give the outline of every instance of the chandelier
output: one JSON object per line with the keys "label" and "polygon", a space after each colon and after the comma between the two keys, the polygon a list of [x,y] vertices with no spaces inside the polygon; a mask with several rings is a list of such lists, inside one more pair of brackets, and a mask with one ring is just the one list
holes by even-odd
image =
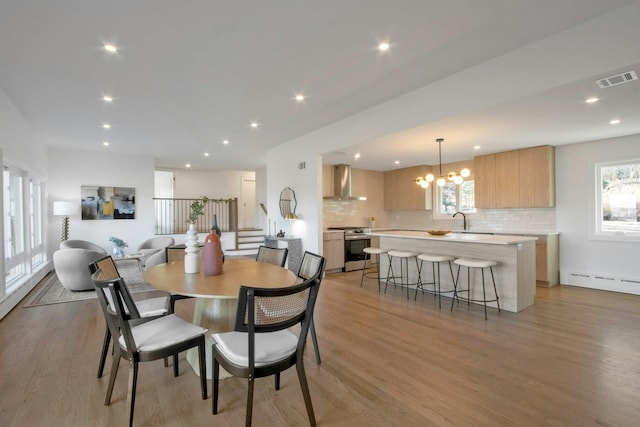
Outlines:
{"label": "chandelier", "polygon": [[[464,179],[470,176],[470,170],[464,167],[459,174],[455,172],[449,172],[446,177],[448,181],[452,181],[458,185],[462,183]],[[435,140],[438,142],[439,148],[439,176],[437,180],[436,179],[436,184],[441,187],[445,185],[446,180],[442,172],[441,145],[444,140],[443,138],[439,138]],[[435,178],[433,174],[429,173],[424,177],[419,177],[415,179],[416,184],[420,185],[423,188],[427,188],[431,182],[433,182]]]}

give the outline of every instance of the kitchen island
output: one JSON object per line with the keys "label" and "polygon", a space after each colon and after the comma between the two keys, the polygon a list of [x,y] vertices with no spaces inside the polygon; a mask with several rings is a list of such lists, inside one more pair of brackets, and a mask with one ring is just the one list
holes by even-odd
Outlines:
{"label": "kitchen island", "polygon": [[[498,265],[493,268],[501,309],[512,312],[518,312],[534,304],[536,288],[535,242],[538,238],[527,236],[498,235],[463,233],[451,233],[440,236],[431,235],[424,231],[394,230],[380,230],[369,233],[380,238],[380,247],[387,250],[401,250],[451,256],[457,258],[476,258],[497,261]],[[479,274],[473,275],[472,271],[471,286],[473,299],[479,299],[482,292],[481,278]],[[441,289],[444,291],[454,289],[448,268],[441,267],[442,276]],[[416,283],[418,274],[415,263],[409,262],[409,283]],[[381,260],[381,277],[383,282],[388,270],[388,258],[383,256]],[[431,281],[430,263],[425,263],[423,270],[423,281]],[[466,289],[467,271],[464,267],[460,272],[459,282]],[[454,277],[458,267],[454,265]],[[497,307],[494,302],[487,305]]]}

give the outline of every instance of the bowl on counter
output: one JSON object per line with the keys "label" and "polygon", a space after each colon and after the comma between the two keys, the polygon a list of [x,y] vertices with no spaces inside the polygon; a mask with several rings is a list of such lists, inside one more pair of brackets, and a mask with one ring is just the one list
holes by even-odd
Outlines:
{"label": "bowl on counter", "polygon": [[451,230],[427,230],[427,232],[431,235],[444,235],[448,234]]}

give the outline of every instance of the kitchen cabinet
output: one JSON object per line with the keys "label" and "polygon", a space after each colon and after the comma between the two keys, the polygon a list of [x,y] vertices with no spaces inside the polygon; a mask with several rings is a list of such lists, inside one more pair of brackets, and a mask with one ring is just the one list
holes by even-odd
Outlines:
{"label": "kitchen cabinet", "polygon": [[423,177],[431,172],[432,167],[424,165],[414,167],[398,169],[384,172],[384,209],[388,211],[403,210],[428,210],[432,209],[432,184],[429,188],[425,189],[416,184],[415,179],[421,176]]}
{"label": "kitchen cabinet", "polygon": [[479,208],[543,208],[555,206],[555,170],[554,147],[547,145],[474,157],[475,205]]}
{"label": "kitchen cabinet", "polygon": [[344,232],[340,231],[335,232],[323,232],[323,255],[326,260],[325,270],[334,270],[338,269],[342,270],[344,267],[345,256],[344,255]]}
{"label": "kitchen cabinet", "polygon": [[551,287],[559,283],[559,234],[550,234],[543,236],[538,236],[538,240],[536,243],[536,280],[538,286]]}

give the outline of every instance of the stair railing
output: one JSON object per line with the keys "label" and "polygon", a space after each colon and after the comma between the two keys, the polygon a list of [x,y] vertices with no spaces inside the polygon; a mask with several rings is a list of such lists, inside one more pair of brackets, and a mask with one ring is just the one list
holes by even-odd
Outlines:
{"label": "stair railing", "polygon": [[[155,226],[155,235],[178,234],[186,233],[188,226],[186,219],[189,217],[190,207],[193,202],[202,199],[170,198],[154,198]],[[216,214],[218,225],[223,232],[236,232],[238,227],[238,198],[221,199],[209,198],[209,202],[205,206],[204,214],[199,217],[194,224],[197,232],[200,233],[208,232],[211,228],[214,214]]]}

